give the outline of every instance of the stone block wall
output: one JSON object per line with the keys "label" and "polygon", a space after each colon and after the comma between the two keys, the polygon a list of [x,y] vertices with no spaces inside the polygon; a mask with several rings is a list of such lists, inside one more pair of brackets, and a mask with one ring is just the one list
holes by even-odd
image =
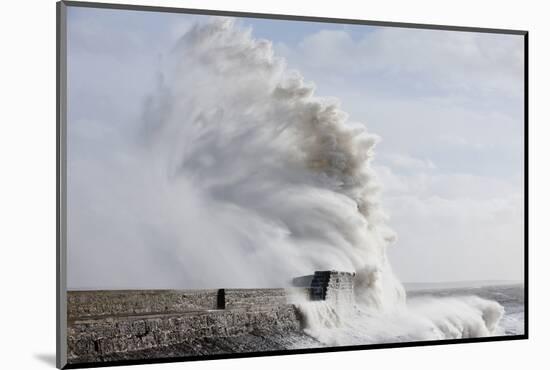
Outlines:
{"label": "stone block wall", "polygon": [[[255,310],[244,308],[171,314],[118,317],[108,317],[97,319],[79,319],[70,323],[68,331],[68,359],[70,363],[94,362],[107,360],[116,355],[119,358],[131,357],[133,353],[155,349],[159,351],[172,345],[178,345],[189,352],[179,353],[180,356],[199,354],[202,346],[222,338],[233,338],[245,336],[250,334],[281,335],[296,333],[301,330],[299,315],[294,305],[259,307]],[[220,353],[227,352],[228,348],[223,346],[214,350]]]}
{"label": "stone block wall", "polygon": [[264,306],[274,306],[287,304],[287,294],[285,289],[225,289],[225,308],[229,309],[234,308],[252,308]]}
{"label": "stone block wall", "polygon": [[183,312],[214,309],[218,308],[218,290],[123,290],[101,291],[68,291],[68,319],[73,320],[77,318],[127,315]]}
{"label": "stone block wall", "polygon": [[353,279],[356,274],[345,272],[331,272],[330,279],[328,283],[325,299],[326,300],[333,303],[337,306],[343,304],[350,304],[354,301],[353,284]]}
{"label": "stone block wall", "polygon": [[355,275],[354,273],[333,271],[316,271],[313,276],[311,283],[311,300],[328,300],[334,302],[351,302],[353,299],[353,280]]}
{"label": "stone block wall", "polygon": [[137,290],[115,291],[68,291],[68,358],[70,363],[80,363],[163,356],[181,356],[246,351],[256,351],[263,348],[287,348],[292,337],[300,343],[314,340],[303,333],[300,314],[294,303],[310,300],[329,300],[336,303],[347,302],[353,299],[353,274],[333,271],[317,271],[312,277],[309,287],[298,287],[287,289],[223,289],[201,290]]}

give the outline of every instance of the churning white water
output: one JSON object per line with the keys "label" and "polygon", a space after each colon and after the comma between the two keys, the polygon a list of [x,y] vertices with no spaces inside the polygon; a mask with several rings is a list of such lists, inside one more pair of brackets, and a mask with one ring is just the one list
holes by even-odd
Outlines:
{"label": "churning white water", "polygon": [[370,165],[377,137],[368,133],[364,125],[350,122],[334,100],[314,97],[314,86],[305,83],[301,75],[286,69],[284,60],[275,57],[269,41],[252,39],[250,31],[238,29],[231,20],[215,21],[195,26],[181,38],[172,55],[157,91],[149,102],[146,114],[146,130],[150,155],[157,157],[155,167],[170,179],[170,186],[192,188],[204,209],[212,210],[211,227],[227,231],[226,249],[239,256],[248,254],[259,258],[255,262],[264,262],[260,274],[285,279],[319,269],[332,269],[357,272],[356,283],[359,301],[374,307],[391,307],[404,303],[404,290],[393,274],[386,255],[386,248],[395,238],[379,205],[379,185]]}
{"label": "churning white water", "polygon": [[385,309],[381,309],[363,304],[344,304],[340,302],[295,300],[294,303],[298,306],[304,317],[305,331],[325,344],[332,346],[339,345],[353,345],[375,343],[386,343],[408,341],[469,338],[504,334],[503,330],[498,324],[504,312],[503,307],[497,302],[473,296],[460,296],[458,297],[416,297],[408,300],[406,305]]}
{"label": "churning white water", "polygon": [[[167,62],[155,94],[149,99],[145,115],[144,146],[147,150],[140,164],[155,185],[157,205],[185,197],[185,215],[176,214],[177,229],[185,231],[174,236],[188,260],[196,257],[197,244],[210,247],[212,253],[228,260],[212,273],[224,275],[223,284],[231,283],[246,270],[246,281],[262,285],[280,286],[295,276],[321,269],[334,269],[357,272],[358,300],[373,307],[391,307],[404,303],[404,290],[393,274],[386,255],[386,248],[394,236],[378,203],[379,185],[369,164],[377,137],[369,134],[363,125],[349,122],[334,100],[314,97],[314,86],[305,83],[298,73],[286,69],[284,60],[275,57],[269,41],[252,39],[249,31],[238,29],[231,20],[217,20],[191,28],[179,41]],[[227,270],[232,264],[239,268],[234,274]],[[198,223],[208,225],[209,233]]]}
{"label": "churning white water", "polygon": [[229,19],[195,26],[180,41],[174,53],[174,62],[149,107],[148,127],[155,138],[151,144],[164,161],[167,157],[170,176],[189,179],[208,196],[239,215],[240,221],[255,229],[250,253],[262,253],[262,248],[278,256],[277,262],[289,267],[289,274],[330,268],[357,272],[353,301],[299,302],[307,332],[322,342],[330,345],[423,339],[437,339],[487,336],[496,333],[503,309],[498,303],[472,296],[460,298],[417,298],[407,302],[403,288],[392,272],[385,250],[395,237],[378,202],[379,186],[370,164],[377,138],[367,132],[364,125],[349,122],[336,101],[314,96],[314,86],[306,84],[297,72],[286,71],[284,60],[274,57],[270,42],[252,39],[249,31],[239,29]]}
{"label": "churning white water", "polygon": [[393,273],[385,251],[395,238],[379,203],[380,186],[370,165],[377,137],[369,133],[363,124],[350,122],[335,100],[315,96],[314,86],[305,82],[299,72],[287,70],[284,60],[275,56],[269,41],[253,39],[250,30],[242,30],[230,20],[218,20],[194,26],[180,40],[167,60],[156,91],[150,98],[144,115],[143,156],[139,164],[146,176],[145,187],[154,189],[153,212],[164,215],[156,233],[163,234],[165,225],[171,244],[180,256],[183,271],[192,271],[208,261],[208,267],[195,275],[218,274],[220,286],[239,285],[244,281],[260,285],[279,286],[292,277],[322,269],[356,272],[354,298],[351,302],[297,302],[304,317],[307,332],[324,343],[332,345],[422,339],[456,338],[496,334],[503,309],[498,303],[475,297],[406,300],[405,291]]}

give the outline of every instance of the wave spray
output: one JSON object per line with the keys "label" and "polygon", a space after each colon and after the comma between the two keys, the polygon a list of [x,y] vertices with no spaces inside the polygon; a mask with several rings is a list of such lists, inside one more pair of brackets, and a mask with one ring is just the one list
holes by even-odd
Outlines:
{"label": "wave spray", "polygon": [[242,29],[231,20],[219,19],[195,25],[178,42],[167,61],[156,91],[147,102],[142,139],[145,153],[140,164],[154,186],[156,202],[178,232],[172,231],[173,249],[186,270],[191,271],[205,259],[214,256],[220,260],[211,278],[195,284],[282,286],[291,277],[317,270],[338,270],[356,273],[352,301],[295,302],[303,315],[305,331],[327,345],[336,345],[485,336],[497,333],[503,310],[498,303],[476,297],[407,299],[404,289],[392,271],[386,251],[395,238],[379,202],[380,185],[371,166],[377,137],[368,132],[364,124],[350,122],[335,99],[316,97],[314,86],[305,82],[299,72],[287,70],[284,60],[275,56],[270,42],[252,38],[250,30]]}

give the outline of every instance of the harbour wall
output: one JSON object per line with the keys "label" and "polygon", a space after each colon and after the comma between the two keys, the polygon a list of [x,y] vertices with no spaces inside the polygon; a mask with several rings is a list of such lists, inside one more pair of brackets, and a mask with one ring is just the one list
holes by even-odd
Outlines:
{"label": "harbour wall", "polygon": [[129,290],[107,291],[68,291],[68,363],[80,363],[166,357],[177,357],[249,351],[253,352],[317,346],[322,345],[303,332],[303,317],[294,302],[299,301],[331,299],[345,297],[353,293],[353,274],[330,271],[315,272],[308,285],[285,289],[219,289],[197,290]]}

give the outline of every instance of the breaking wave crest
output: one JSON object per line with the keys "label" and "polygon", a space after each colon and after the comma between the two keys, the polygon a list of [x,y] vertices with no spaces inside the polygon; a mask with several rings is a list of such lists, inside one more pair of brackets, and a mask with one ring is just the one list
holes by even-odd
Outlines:
{"label": "breaking wave crest", "polygon": [[284,60],[275,57],[269,41],[252,39],[250,31],[240,29],[229,19],[196,25],[180,39],[159,84],[158,91],[148,102],[145,118],[149,150],[158,160],[155,166],[168,175],[169,187],[194,189],[194,197],[201,200],[202,214],[207,210],[211,216],[207,221],[212,230],[223,230],[225,239],[224,250],[251,263],[249,281],[267,280],[276,287],[282,275],[286,284],[291,277],[320,269],[334,269],[357,272],[362,301],[378,307],[404,303],[404,290],[392,273],[385,250],[395,237],[379,204],[379,185],[370,166],[377,137],[367,132],[365,125],[349,122],[335,99],[315,97],[313,85],[306,83],[297,71],[287,71]]}
{"label": "breaking wave crest", "polygon": [[474,296],[447,298],[412,298],[407,303],[407,307],[403,307],[396,310],[379,310],[363,305],[341,306],[329,301],[304,302],[295,302],[304,318],[304,325],[306,333],[314,337],[323,343],[330,346],[401,342],[484,337],[503,334],[502,330],[497,324],[505,311],[499,303]]}
{"label": "breaking wave crest", "polygon": [[[486,336],[498,333],[498,322],[504,310],[498,303],[475,297],[406,299],[405,291],[393,273],[385,250],[396,239],[379,204],[380,186],[370,165],[378,138],[368,132],[363,124],[350,122],[335,99],[316,97],[314,86],[305,82],[299,72],[287,70],[284,60],[274,55],[270,42],[252,38],[250,30],[242,30],[230,20],[218,19],[194,26],[179,41],[167,63],[156,92],[149,100],[145,114],[144,140],[148,155],[140,165],[150,170],[151,182],[163,179],[155,188],[157,201],[174,216],[168,224],[175,224],[181,232],[173,236],[176,253],[185,269],[192,272],[202,259],[217,255],[222,262],[215,268],[213,280],[198,283],[242,286],[244,282],[254,281],[255,285],[278,286],[289,278],[318,270],[334,269],[357,272],[353,302],[296,302],[303,315],[306,332],[328,345],[355,344]],[[182,215],[175,209],[182,205],[189,216]],[[209,246],[210,256],[200,252],[202,246]],[[184,203],[170,204],[176,194]],[[207,228],[196,228],[198,222],[209,224]]]}

